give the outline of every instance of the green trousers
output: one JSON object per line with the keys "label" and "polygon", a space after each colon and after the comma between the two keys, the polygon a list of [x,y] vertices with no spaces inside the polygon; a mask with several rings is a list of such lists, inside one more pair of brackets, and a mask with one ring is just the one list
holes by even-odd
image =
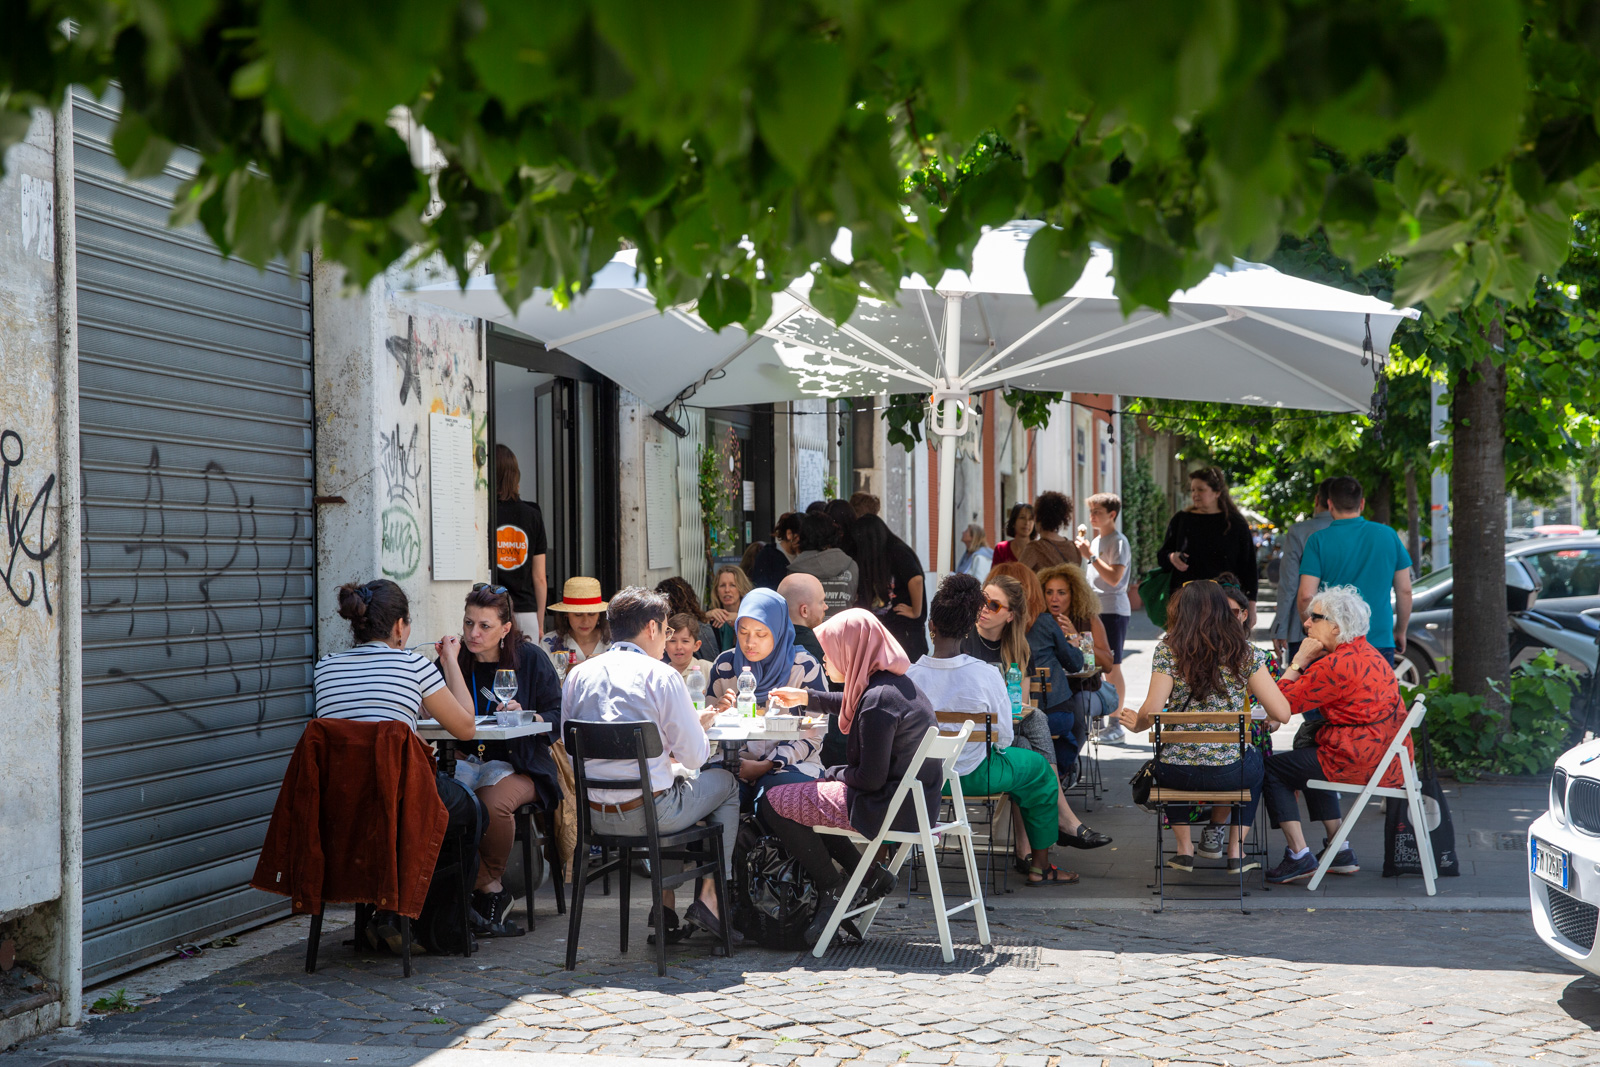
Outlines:
{"label": "green trousers", "polygon": [[960,778],[963,793],[968,797],[997,794],[1006,794],[1018,805],[1030,845],[1034,849],[1047,848],[1054,844],[1059,834],[1057,804],[1058,780],[1050,764],[1041,753],[1015,747],[996,750],[974,769]]}

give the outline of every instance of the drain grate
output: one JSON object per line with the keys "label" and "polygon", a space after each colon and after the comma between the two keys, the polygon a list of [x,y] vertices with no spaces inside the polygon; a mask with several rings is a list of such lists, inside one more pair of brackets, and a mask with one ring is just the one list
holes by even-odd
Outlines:
{"label": "drain grate", "polygon": [[1469,837],[1470,847],[1476,849],[1510,851],[1525,851],[1527,847],[1527,831],[1500,831],[1472,830]]}
{"label": "drain grate", "polygon": [[823,959],[816,959],[809,951],[798,954],[794,965],[805,968],[832,970],[850,968],[874,969],[898,972],[931,970],[946,971],[1038,970],[1040,965],[1040,946],[1003,938],[995,938],[991,946],[983,946],[975,943],[957,942],[953,945],[954,959],[948,963],[943,960],[941,947],[936,937],[892,938],[870,937],[860,946],[832,949]]}

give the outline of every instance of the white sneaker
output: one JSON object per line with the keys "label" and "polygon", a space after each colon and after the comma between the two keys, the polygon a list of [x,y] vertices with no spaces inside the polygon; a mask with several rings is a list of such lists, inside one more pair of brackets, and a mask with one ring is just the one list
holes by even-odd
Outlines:
{"label": "white sneaker", "polygon": [[1119,744],[1126,740],[1127,735],[1125,727],[1120,721],[1113,721],[1109,726],[1101,730],[1098,735],[1098,742],[1105,744]]}
{"label": "white sneaker", "polygon": [[1202,831],[1201,839],[1196,851],[1197,856],[1212,859],[1222,858],[1226,843],[1227,825],[1221,825],[1208,823]]}

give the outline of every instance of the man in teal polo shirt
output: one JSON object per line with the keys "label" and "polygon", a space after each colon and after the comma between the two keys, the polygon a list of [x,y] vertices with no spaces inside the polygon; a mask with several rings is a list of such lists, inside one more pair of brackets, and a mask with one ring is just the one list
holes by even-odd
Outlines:
{"label": "man in teal polo shirt", "polygon": [[[1412,603],[1410,568],[1412,561],[1398,534],[1391,527],[1363,519],[1364,495],[1358,480],[1343,476],[1327,482],[1332,523],[1308,537],[1301,561],[1297,608],[1303,621],[1319,588],[1327,586],[1355,585],[1372,612],[1368,640],[1394,664],[1397,650],[1403,652]],[[1390,589],[1395,595],[1391,606]]]}

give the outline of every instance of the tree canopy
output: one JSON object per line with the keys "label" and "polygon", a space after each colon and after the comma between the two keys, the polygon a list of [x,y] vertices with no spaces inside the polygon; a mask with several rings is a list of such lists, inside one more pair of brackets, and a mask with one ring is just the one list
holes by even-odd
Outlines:
{"label": "tree canopy", "polygon": [[[764,321],[772,293],[811,270],[817,307],[841,320],[864,292],[890,297],[903,273],[965,266],[983,227],[1025,216],[1049,220],[1028,249],[1029,282],[1040,301],[1058,296],[1078,277],[1093,240],[1113,248],[1117,290],[1125,305],[1158,307],[1221,261],[1269,255],[1281,233],[1327,232],[1333,252],[1359,266],[1399,253],[1396,299],[1448,308],[1487,298],[1521,304],[1567,255],[1568,218],[1597,199],[1600,144],[1592,112],[1600,91],[1600,5],[1588,0],[964,0],[798,0],[794,3],[586,0],[541,5],[509,0],[243,0],[0,0],[0,149],[22,139],[33,107],[57,105],[67,85],[121,85],[125,107],[113,146],[132,174],[153,172],[177,143],[198,148],[204,164],[175,204],[178,221],[198,218],[221,248],[259,263],[316,245],[363,282],[415,248],[440,252],[462,276],[482,262],[513,302],[539,286],[577,292],[626,240],[662,306],[694,301],[711,324]],[[401,138],[405,107],[436,141],[440,167],[424,173],[422,148]],[[830,254],[841,225],[853,231],[852,262]],[[1340,160],[1387,159],[1381,174]]]}

